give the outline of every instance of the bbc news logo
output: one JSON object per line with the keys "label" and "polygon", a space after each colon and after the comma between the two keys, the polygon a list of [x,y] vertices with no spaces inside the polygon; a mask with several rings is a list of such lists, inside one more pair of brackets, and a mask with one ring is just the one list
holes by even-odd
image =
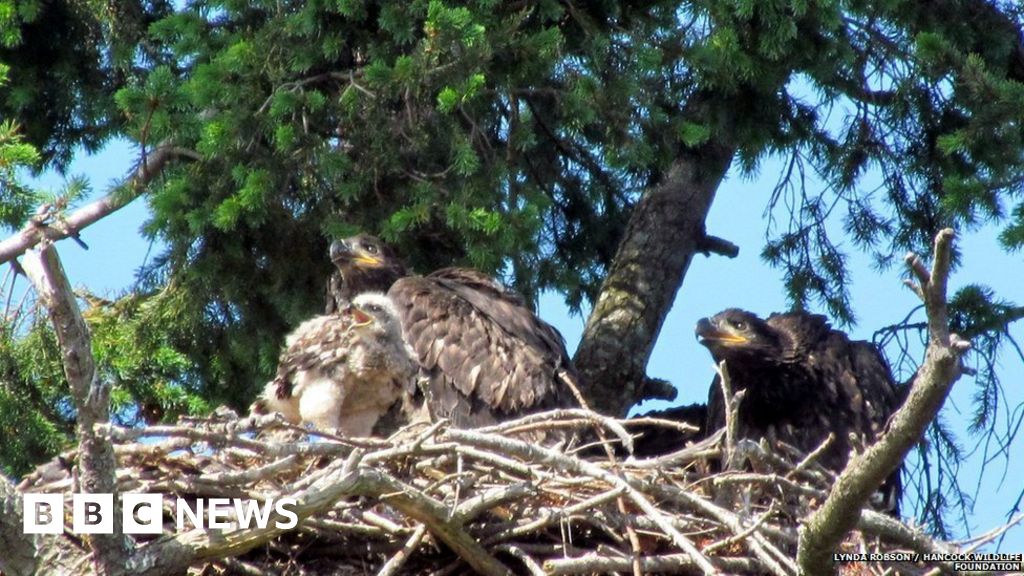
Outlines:
{"label": "bbc news logo", "polygon": [[[284,530],[292,529],[297,525],[296,500],[292,498],[259,500],[231,498],[187,499],[177,498],[174,504],[175,527],[179,532],[191,527],[204,529],[267,528],[273,518],[274,528]],[[80,534],[111,534],[114,530],[114,494],[74,493],[72,497],[71,533]],[[161,534],[163,530],[163,498],[162,494],[126,493],[120,496],[122,529],[125,534]],[[60,494],[26,493],[23,497],[23,532],[27,534],[60,534],[64,532],[64,496]]]}

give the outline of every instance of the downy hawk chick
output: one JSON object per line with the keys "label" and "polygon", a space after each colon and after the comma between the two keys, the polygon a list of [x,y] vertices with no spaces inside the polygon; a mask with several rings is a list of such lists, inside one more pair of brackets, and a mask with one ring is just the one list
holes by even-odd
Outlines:
{"label": "downy hawk chick", "polygon": [[367,292],[359,295],[337,313],[315,317],[304,322],[288,336],[275,378],[267,384],[258,403],[259,411],[279,411],[289,422],[311,424],[320,429],[335,431],[347,436],[360,437],[372,435],[378,420],[396,405],[408,418],[411,409],[408,403],[414,390],[418,367],[403,339],[401,326],[396,309],[388,297],[381,293]]}

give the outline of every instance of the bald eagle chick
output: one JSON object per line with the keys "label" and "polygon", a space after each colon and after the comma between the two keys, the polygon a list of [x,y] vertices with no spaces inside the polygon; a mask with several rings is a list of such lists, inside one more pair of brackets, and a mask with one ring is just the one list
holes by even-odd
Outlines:
{"label": "bald eagle chick", "polygon": [[[819,460],[824,465],[838,472],[845,467],[853,448],[874,443],[899,405],[895,384],[888,365],[875,346],[867,342],[850,340],[844,333],[831,328],[824,316],[800,312],[773,314],[766,321],[740,308],[727,310],[699,321],[695,330],[700,342],[709,349],[716,363],[724,362],[733,391],[746,390],[738,409],[738,437],[756,439],[765,438],[781,440],[805,452],[813,451],[832,433],[835,439]],[[709,434],[725,426],[726,417],[721,387],[718,375],[710,387],[706,429]],[[898,503],[900,487],[899,469],[881,487],[885,501],[881,507],[893,510]]]}
{"label": "bald eagle chick", "polygon": [[346,436],[359,437],[372,435],[378,420],[398,403],[404,411],[415,388],[417,366],[402,338],[401,326],[395,307],[388,297],[379,293],[363,293],[338,313],[314,317],[304,322],[288,336],[275,378],[266,385],[259,403],[266,410],[280,412],[289,422],[309,424],[324,430],[336,431]]}

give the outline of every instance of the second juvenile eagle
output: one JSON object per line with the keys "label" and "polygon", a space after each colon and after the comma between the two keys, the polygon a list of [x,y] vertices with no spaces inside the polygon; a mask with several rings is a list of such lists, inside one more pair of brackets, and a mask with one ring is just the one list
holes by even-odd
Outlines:
{"label": "second juvenile eagle", "polygon": [[398,255],[388,246],[373,236],[363,234],[331,243],[331,258],[342,276],[340,300],[349,300],[366,291],[385,291],[395,304],[406,341],[414,351],[426,383],[427,407],[435,417],[450,418],[455,426],[471,427],[491,424],[525,413],[566,406],[573,403],[570,386],[577,377],[559,331],[533,314],[519,296],[479,271],[463,268],[445,268],[424,276],[410,275]]}
{"label": "second juvenile eagle", "polygon": [[279,411],[289,422],[312,424],[318,428],[355,437],[371,436],[379,419],[393,409],[409,412],[408,402],[414,390],[417,366],[402,338],[399,317],[389,298],[379,293],[364,293],[338,312],[312,318],[304,322],[288,336],[275,378],[267,384],[255,411]]}
{"label": "second juvenile eagle", "polygon": [[[835,440],[820,458],[823,465],[839,472],[845,465],[855,443],[867,445],[876,441],[899,404],[896,388],[888,365],[875,346],[867,342],[850,340],[844,333],[831,328],[824,316],[800,312],[773,314],[766,320],[741,309],[729,309],[697,323],[696,333],[702,344],[708,348],[716,362],[724,362],[733,392],[746,390],[738,408],[738,437],[743,438],[768,438],[781,440],[807,453],[815,449],[832,433]],[[725,426],[726,418],[721,386],[717,375],[709,391],[706,428],[709,433]],[[895,509],[900,489],[898,469],[882,487],[886,508]]]}

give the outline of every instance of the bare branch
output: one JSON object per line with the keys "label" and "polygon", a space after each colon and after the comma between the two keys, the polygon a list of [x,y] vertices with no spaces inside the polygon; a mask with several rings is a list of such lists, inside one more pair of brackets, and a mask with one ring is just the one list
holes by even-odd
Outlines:
{"label": "bare branch", "polygon": [[[604,557],[597,555],[588,555],[584,557],[549,560],[544,563],[544,568],[547,574],[556,575],[608,573],[625,572],[631,569],[632,560],[628,558]],[[647,572],[670,574],[690,574],[699,573],[699,568],[690,555],[680,554],[669,554],[657,556],[641,558],[641,569]],[[717,558],[715,563],[719,569],[718,573],[757,573],[758,569],[757,564],[746,558]]]}
{"label": "bare branch", "polygon": [[699,552],[691,541],[672,526],[656,508],[639,492],[633,487],[629,481],[591,463],[581,460],[570,460],[561,454],[549,449],[512,439],[483,435],[472,431],[452,429],[445,434],[455,440],[482,447],[486,447],[509,453],[521,455],[530,459],[550,462],[556,466],[565,467],[602,480],[623,490],[625,495],[661,528],[678,547],[691,555],[704,574],[714,574],[718,572],[705,556]]}
{"label": "bare branch", "polygon": [[48,310],[62,354],[62,361],[76,411],[76,422],[79,445],[80,490],[87,493],[114,493],[114,534],[95,534],[89,540],[93,552],[92,561],[98,574],[114,574],[123,569],[128,553],[128,542],[121,533],[120,507],[117,499],[116,462],[110,437],[97,430],[96,425],[108,423],[110,387],[98,379],[92,352],[89,331],[82,317],[56,251],[48,239],[37,248],[25,253],[23,266],[37,292],[39,300]]}
{"label": "bare branch", "polygon": [[[124,566],[123,574],[146,576],[160,576],[180,573],[197,560],[212,559],[235,556],[266,542],[285,531],[279,527],[280,521],[288,522],[276,509],[264,527],[238,529],[225,532],[210,531],[197,528],[168,539],[158,540],[139,548]],[[355,493],[361,476],[355,472],[362,455],[361,450],[355,450],[350,457],[342,461],[336,461],[317,474],[311,486],[294,495],[297,504],[293,510],[300,521],[317,512],[326,509],[342,498]]]}
{"label": "bare branch", "polygon": [[712,253],[730,258],[734,258],[738,256],[739,252],[739,246],[725,239],[705,233],[696,240],[696,250],[708,257]]}
{"label": "bare branch", "polygon": [[145,186],[163,170],[171,159],[179,157],[186,157],[198,160],[202,158],[198,154],[190,150],[168,145],[160,147],[148,154],[128,180],[115,188],[102,198],[84,206],[66,218],[62,218],[49,222],[35,217],[16,234],[0,242],[0,264],[5,263],[15,258],[45,239],[55,241],[70,237],[76,237],[81,230],[125,206],[140,194]]}
{"label": "bare branch", "polygon": [[414,532],[407,541],[403,547],[390,558],[378,572],[377,576],[393,576],[398,574],[408,557],[412,555],[419,546],[427,531],[425,524],[419,524]]}
{"label": "bare branch", "polygon": [[735,458],[736,440],[738,436],[739,412],[739,407],[745,395],[745,390],[737,391],[734,395],[725,361],[724,360],[716,366],[719,378],[719,382],[723,396],[724,411],[726,420],[723,453],[723,460],[727,469],[734,469],[739,465]]}
{"label": "bare branch", "polygon": [[[797,545],[796,520],[825,500],[834,478],[811,458],[787,448],[775,455],[775,445],[739,442],[738,450],[750,451],[759,472],[706,474],[705,463],[654,468],[649,460],[620,461],[608,455],[565,453],[508,437],[507,431],[450,430],[444,425],[410,425],[386,440],[329,441],[284,443],[270,433],[281,429],[276,420],[241,418],[226,412],[141,431],[107,426],[103,428],[117,443],[121,492],[163,493],[165,515],[183,501],[221,497],[249,499],[267,503],[292,497],[294,504],[284,504],[298,521],[272,507],[263,522],[221,530],[165,526],[163,537],[139,544],[118,576],[159,576],[223,568],[243,574],[279,573],[283,556],[316,574],[373,567],[382,573],[490,573],[605,572],[611,570],[692,574],[734,572],[792,576],[799,571],[792,555]],[[859,544],[869,550],[960,551],[957,547],[934,541],[903,523],[864,511],[856,527],[865,535],[852,537],[844,546]],[[39,541],[37,565],[65,573],[91,573],[88,542],[67,534]],[[67,494],[72,488],[74,471],[59,462],[27,476],[17,490]],[[738,513],[714,502],[711,495],[725,485],[743,489],[747,499]],[[574,413],[548,423],[551,430],[589,430],[594,424]],[[942,562],[930,561],[906,574],[934,568],[949,569]],[[138,445],[138,437],[168,436],[163,441]],[[711,447],[701,445],[689,461],[710,453]],[[520,420],[509,429],[542,425]],[[302,445],[331,449],[303,450]],[[623,537],[632,529],[637,539]]]}
{"label": "bare branch", "polygon": [[915,254],[908,255],[906,260],[918,282],[915,290],[924,300],[929,328],[929,341],[924,362],[903,405],[890,419],[887,429],[877,441],[864,452],[852,458],[833,486],[828,499],[805,523],[801,531],[797,558],[803,574],[831,574],[837,567],[830,561],[831,555],[847,532],[855,526],[860,510],[885,479],[898,467],[908,452],[919,440],[940,409],[953,384],[961,374],[961,357],[970,344],[949,332],[946,302],[946,287],[950,265],[951,245],[954,234],[951,229],[944,229],[935,238],[933,267],[929,272]]}

